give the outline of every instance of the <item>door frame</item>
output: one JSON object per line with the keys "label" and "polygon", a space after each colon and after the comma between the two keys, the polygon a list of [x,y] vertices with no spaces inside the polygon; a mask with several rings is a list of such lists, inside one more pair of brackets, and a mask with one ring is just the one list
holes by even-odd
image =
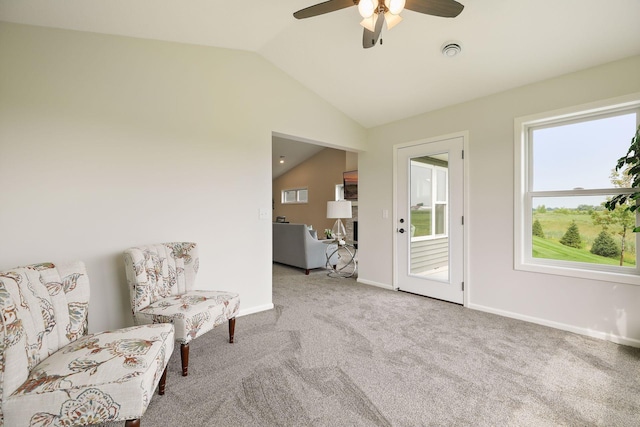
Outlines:
{"label": "door frame", "polygon": [[468,307],[471,294],[471,283],[468,266],[469,262],[469,228],[471,224],[470,217],[469,195],[470,191],[469,182],[469,164],[470,160],[469,151],[469,131],[459,132],[432,137],[404,143],[395,144],[393,147],[393,209],[392,218],[393,222],[392,259],[392,273],[393,281],[392,286],[394,290],[399,290],[399,279],[397,230],[397,226],[399,218],[398,209],[398,193],[397,189],[398,179],[398,168],[397,164],[398,156],[398,150],[404,148],[432,143],[444,140],[462,137],[463,139],[464,160],[463,165],[463,213],[464,217],[463,238],[463,276],[464,280],[463,301],[463,306]]}

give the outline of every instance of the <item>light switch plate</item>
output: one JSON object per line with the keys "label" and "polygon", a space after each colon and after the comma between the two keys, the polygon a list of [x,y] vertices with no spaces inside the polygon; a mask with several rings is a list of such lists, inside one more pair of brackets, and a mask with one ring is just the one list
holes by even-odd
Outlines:
{"label": "light switch plate", "polygon": [[269,209],[265,208],[260,208],[259,211],[259,219],[262,220],[268,220],[269,218]]}

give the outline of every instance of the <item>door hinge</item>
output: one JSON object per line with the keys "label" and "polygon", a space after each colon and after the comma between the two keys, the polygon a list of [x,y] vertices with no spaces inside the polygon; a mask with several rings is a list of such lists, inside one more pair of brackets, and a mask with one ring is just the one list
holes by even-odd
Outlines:
{"label": "door hinge", "polygon": [[462,150],[462,157],[460,158],[464,159],[464,150]]}
{"label": "door hinge", "polygon": [[462,291],[464,291],[464,282],[462,282],[462,286],[460,287],[462,287]]}
{"label": "door hinge", "polygon": [[462,216],[461,219],[461,224],[464,225],[464,216]]}

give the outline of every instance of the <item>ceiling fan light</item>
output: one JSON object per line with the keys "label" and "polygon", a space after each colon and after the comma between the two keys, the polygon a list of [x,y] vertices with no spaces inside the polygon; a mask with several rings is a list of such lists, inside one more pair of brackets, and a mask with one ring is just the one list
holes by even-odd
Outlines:
{"label": "ceiling fan light", "polygon": [[374,13],[375,9],[377,5],[377,1],[371,0],[360,0],[358,4],[358,10],[361,16],[366,19],[366,18],[370,18]]}
{"label": "ceiling fan light", "polygon": [[403,11],[405,6],[406,0],[385,0],[385,5],[389,11],[391,13],[394,15],[398,15]]}
{"label": "ceiling fan light", "polygon": [[403,18],[399,15],[392,14],[391,12],[387,12],[384,14],[386,25],[387,25],[387,29],[390,30],[403,20]]}
{"label": "ceiling fan light", "polygon": [[375,25],[377,21],[379,15],[374,13],[371,17],[365,18],[359,24],[371,32],[375,32]]}

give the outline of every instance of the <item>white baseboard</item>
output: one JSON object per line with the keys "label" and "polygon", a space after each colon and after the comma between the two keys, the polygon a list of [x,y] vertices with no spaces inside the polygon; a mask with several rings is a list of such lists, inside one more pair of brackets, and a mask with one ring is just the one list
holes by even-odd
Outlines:
{"label": "white baseboard", "polygon": [[374,286],[390,290],[394,290],[392,286],[390,285],[364,279],[358,277],[357,280],[358,283]]}
{"label": "white baseboard", "polygon": [[562,323],[520,314],[516,313],[475,304],[469,304],[468,308],[507,317],[525,321],[537,324],[575,333],[591,337],[610,341],[619,344],[640,348],[640,340],[599,331],[592,330],[587,328],[583,328],[572,325]]}
{"label": "white baseboard", "polygon": [[248,309],[241,309],[238,314],[237,317],[241,317],[243,316],[252,314],[273,309],[274,307],[273,303],[269,304],[267,304],[259,306],[247,308]]}

